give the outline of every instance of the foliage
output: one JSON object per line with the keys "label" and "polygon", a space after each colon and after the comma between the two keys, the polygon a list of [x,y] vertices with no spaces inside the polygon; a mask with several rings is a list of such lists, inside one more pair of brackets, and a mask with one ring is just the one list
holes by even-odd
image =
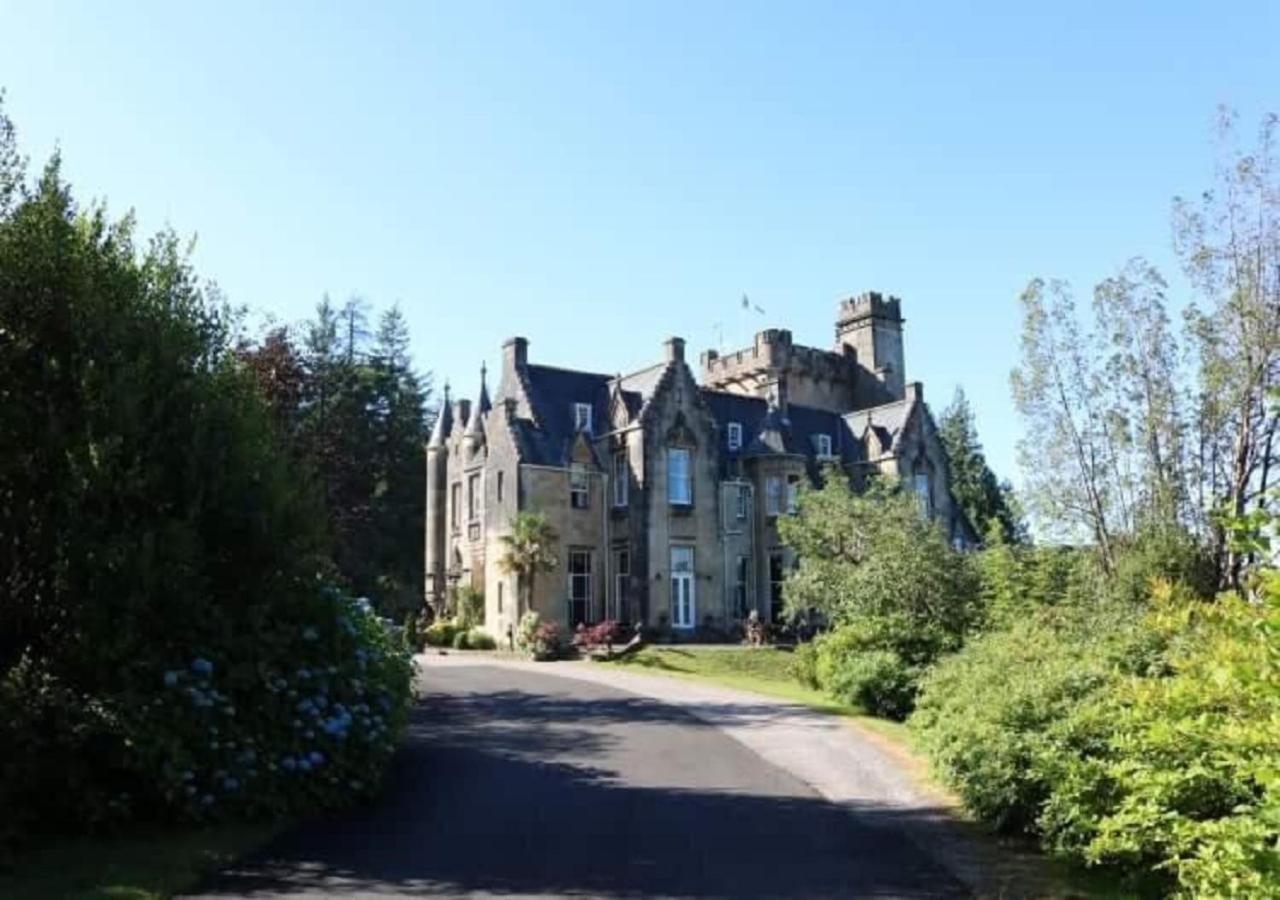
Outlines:
{"label": "foliage", "polygon": [[327,297],[318,305],[314,319],[302,325],[300,341],[289,328],[269,328],[256,344],[242,340],[236,354],[252,372],[295,456],[305,462],[323,496],[332,557],[344,582],[358,594],[370,596],[384,613],[400,620],[417,609],[422,565],[425,478],[423,447],[427,433],[426,405],[430,396],[430,377],[417,374],[408,356],[408,328],[398,306],[383,312],[375,335],[368,334],[365,302],[353,297],[338,310]]}
{"label": "foliage", "polygon": [[492,635],[480,628],[472,628],[466,634],[466,648],[472,650],[492,650],[496,649],[496,641]]}
{"label": "foliage", "polygon": [[564,632],[557,623],[543,621],[538,613],[529,610],[522,617],[517,628],[516,643],[518,650],[529,654],[536,660],[543,661],[557,659],[564,653],[566,642]]}
{"label": "foliage", "polygon": [[1273,583],[1262,606],[1228,596],[1213,604],[1189,602],[1168,590],[1147,626],[1169,644],[1159,668],[1126,676],[1074,712],[1063,727],[1065,746],[1045,766],[1054,788],[1039,822],[1049,845],[1090,861],[1164,873],[1188,896],[1280,897],[1280,642],[1280,602]]}
{"label": "foliage", "polygon": [[1011,485],[998,479],[987,463],[977,432],[974,413],[962,389],[958,387],[952,402],[943,412],[938,422],[938,435],[947,454],[950,490],[980,538],[996,529],[1005,543],[1016,543],[1026,540],[1026,527],[1016,506]]}
{"label": "foliage", "polygon": [[1151,661],[1151,639],[1139,626],[1137,612],[1120,607],[1089,610],[1064,605],[1026,612],[1007,629],[973,639],[961,652],[940,662],[925,678],[911,723],[936,767],[974,813],[1004,831],[1033,831],[1051,786],[1040,762],[1058,735],[1059,724],[1083,700],[1102,690],[1119,675],[1119,666],[1141,667]]}
{"label": "foliage", "polygon": [[574,643],[583,648],[588,649],[602,647],[611,647],[622,640],[624,633],[623,625],[615,620],[608,619],[590,626],[580,626],[575,633]]}
{"label": "foliage", "polygon": [[455,620],[437,620],[425,629],[422,634],[424,643],[431,647],[452,647],[458,634],[462,633],[466,630]]}
{"label": "foliage", "polygon": [[951,549],[939,526],[922,516],[913,498],[889,486],[874,482],[864,494],[854,494],[843,477],[828,477],[821,489],[802,491],[796,515],[780,519],[778,528],[783,539],[798,556],[801,563],[785,582],[784,595],[789,612],[818,610],[836,624],[856,626],[871,642],[864,646],[893,650],[909,665],[923,665],[945,651],[955,649],[979,615],[975,575],[966,558]]}
{"label": "foliage", "polygon": [[318,500],[280,440],[277,424],[231,341],[233,317],[216,291],[196,278],[175,236],[161,233],[139,252],[130,219],[112,223],[101,208],[79,212],[54,158],[33,187],[21,181],[0,216],[0,534],[0,592],[6,597],[6,626],[0,630],[0,802],[10,834],[37,827],[91,827],[131,818],[196,819],[265,815],[339,804],[370,791],[383,769],[409,701],[409,667],[376,618],[326,588],[325,538]]}
{"label": "foliage", "polygon": [[818,658],[818,647],[816,641],[807,641],[796,645],[788,669],[789,675],[804,686],[815,690],[821,688],[818,678],[817,668]]}
{"label": "foliage", "polygon": [[457,590],[457,621],[460,627],[467,628],[484,624],[484,593],[469,585],[465,585]]}
{"label": "foliage", "polygon": [[558,545],[558,536],[543,514],[528,512],[518,512],[512,519],[509,532],[499,537],[504,549],[497,562],[502,572],[518,577],[518,593],[523,595],[518,611],[531,612],[537,575],[555,570],[557,563],[556,549]]}

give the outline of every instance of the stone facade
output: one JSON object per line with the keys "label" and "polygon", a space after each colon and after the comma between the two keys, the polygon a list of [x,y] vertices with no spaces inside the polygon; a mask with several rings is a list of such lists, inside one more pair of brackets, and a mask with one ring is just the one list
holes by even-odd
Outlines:
{"label": "stone facade", "polygon": [[484,591],[487,629],[502,637],[519,620],[521,591],[499,565],[503,535],[518,510],[543,513],[561,540],[556,570],[535,579],[532,605],[544,618],[570,627],[609,618],[677,629],[729,625],[756,611],[766,620],[776,619],[781,609],[780,584],[792,561],[775,527],[802,483],[815,483],[824,469],[835,465],[859,487],[873,474],[906,480],[928,514],[942,522],[956,544],[972,544],[975,535],[949,493],[947,461],[919,383],[905,382],[900,302],[871,292],[840,303],[834,350],[795,345],[789,331],[774,328],[757,334],[752,346],[729,354],[702,353],[699,380],[686,361],[683,339],[667,340],[660,363],[629,375],[606,375],[530,364],[526,339],[514,337],[504,345],[501,379],[491,403],[483,371],[477,402],[446,398],[427,448],[426,599],[438,611],[464,583]]}

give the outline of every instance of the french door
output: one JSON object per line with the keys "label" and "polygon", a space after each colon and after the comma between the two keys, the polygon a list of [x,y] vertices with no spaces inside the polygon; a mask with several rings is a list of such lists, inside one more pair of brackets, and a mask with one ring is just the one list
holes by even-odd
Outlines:
{"label": "french door", "polygon": [[671,621],[674,628],[688,629],[694,627],[696,619],[696,609],[694,567],[694,548],[690,546],[678,546],[671,546]]}

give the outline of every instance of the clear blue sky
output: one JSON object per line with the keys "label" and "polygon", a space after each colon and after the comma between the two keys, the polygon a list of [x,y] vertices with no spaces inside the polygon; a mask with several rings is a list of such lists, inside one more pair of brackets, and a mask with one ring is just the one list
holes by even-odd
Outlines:
{"label": "clear blue sky", "polygon": [[[1280,4],[1039,4],[599,3],[65,3],[0,1],[0,81],[28,152],[41,162],[56,144],[81,198],[104,198],[119,213],[132,206],[147,231],[166,224],[198,236],[197,265],[236,301],[288,321],[304,318],[322,294],[360,294],[379,307],[398,300],[409,315],[417,363],[473,393],[482,357],[495,366],[503,338],[522,332],[537,361],[609,372],[654,361],[664,336],[681,333],[694,353],[720,340],[733,347],[748,329],[784,324],[800,342],[826,345],[838,298],[870,288],[899,294],[908,317],[907,372],[939,409],[962,383],[974,402],[989,455],[1000,474],[1013,476],[1018,424],[1009,400],[1008,375],[1017,355],[1017,294],[1032,275],[1068,277],[1083,291],[1136,253],[1170,268],[1169,197],[1208,186],[1212,160],[1211,121],[1220,101],[1236,105],[1250,132],[1263,110],[1280,108]],[[738,306],[744,292],[768,312],[744,325]]]}

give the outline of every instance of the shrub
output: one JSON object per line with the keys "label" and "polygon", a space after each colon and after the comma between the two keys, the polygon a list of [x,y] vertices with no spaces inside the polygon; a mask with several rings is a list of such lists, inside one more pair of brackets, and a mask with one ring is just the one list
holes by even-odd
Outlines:
{"label": "shrub", "polygon": [[467,648],[473,650],[492,650],[496,649],[496,642],[493,636],[481,629],[477,628],[472,628],[467,634]]}
{"label": "shrub", "polygon": [[467,630],[459,629],[454,634],[451,645],[454,649],[465,650],[469,648],[468,638],[469,634]]}
{"label": "shrub", "polygon": [[619,622],[612,620],[606,620],[589,627],[580,627],[575,634],[575,644],[585,649],[604,647],[610,647],[623,639],[624,630]]}
{"label": "shrub", "polygon": [[1054,787],[1040,820],[1047,844],[1059,851],[1133,871],[1155,869],[1189,896],[1280,897],[1280,777],[1276,767],[1280,752],[1280,603],[1273,595],[1261,606],[1228,596],[1213,604],[1189,602],[1166,590],[1148,624],[1170,644],[1158,669],[1121,678],[1071,715],[1063,730],[1066,736],[1046,763]]}
{"label": "shrub", "polygon": [[818,690],[821,686],[818,680],[817,673],[818,647],[814,641],[797,644],[793,653],[789,669],[791,676],[805,686]]}
{"label": "shrub", "polygon": [[1141,626],[1139,613],[1128,606],[1085,611],[1049,608],[1027,616],[1006,631],[990,633],[970,642],[962,651],[940,662],[923,680],[912,724],[938,771],[978,816],[1003,831],[1034,832],[1053,785],[1044,765],[1056,742],[1064,740],[1062,725],[1077,705],[1108,687],[1125,669],[1138,670],[1154,663],[1158,642]]}
{"label": "shrub", "polygon": [[905,719],[913,707],[916,691],[917,670],[907,664],[892,650],[868,650],[848,654],[840,658],[835,665],[826,688],[828,694],[847,704],[859,707],[870,713],[898,720]]}
{"label": "shrub", "polygon": [[0,580],[5,607],[0,639],[0,802],[10,839],[26,829],[91,827],[129,818],[205,820],[298,813],[367,795],[378,781],[405,718],[410,689],[408,660],[374,616],[330,590],[322,497],[304,460],[293,455],[254,378],[233,350],[233,313],[194,274],[176,236],[164,233],[138,251],[129,218],[112,224],[101,207],[79,213],[54,161],[31,189],[12,168],[7,123],[0,114],[0,182],[17,190],[0,201],[0,382],[0,433],[13,438],[0,455]]}
{"label": "shrub", "polygon": [[433,647],[449,647],[454,646],[457,635],[463,631],[455,620],[439,620],[431,624],[422,634],[425,645]]}
{"label": "shrub", "polygon": [[457,593],[457,613],[456,620],[459,626],[466,629],[484,624],[484,593],[469,585],[459,589]]}
{"label": "shrub", "polygon": [[555,622],[543,622],[537,612],[529,611],[521,618],[517,632],[517,647],[522,651],[528,653],[536,660],[544,661],[558,658],[563,654],[565,641],[562,629]]}

